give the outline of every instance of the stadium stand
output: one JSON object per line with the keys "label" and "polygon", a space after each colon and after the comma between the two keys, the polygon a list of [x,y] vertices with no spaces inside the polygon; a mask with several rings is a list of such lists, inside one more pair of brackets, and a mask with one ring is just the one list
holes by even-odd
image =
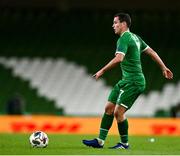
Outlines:
{"label": "stadium stand", "polygon": [[[36,58],[32,59],[22,58],[21,59],[15,58],[9,58],[11,59],[4,58],[0,58],[0,63],[7,68],[11,68],[14,76],[19,76],[22,80],[26,80],[30,82],[30,87],[36,89],[39,96],[44,96],[51,100],[54,100],[57,108],[64,108],[66,114],[76,115],[81,114],[79,115],[84,115],[88,114],[93,115],[101,114],[103,110],[99,109],[98,110],[94,107],[96,109],[88,109],[93,106],[103,107],[104,103],[106,102],[106,98],[110,89],[110,87],[105,86],[103,80],[97,82],[93,80],[90,75],[89,76],[84,68],[79,66],[74,63],[70,63],[63,59],[53,59],[49,58],[45,59]],[[99,92],[102,95],[98,95]]]}
{"label": "stadium stand", "polygon": [[0,81],[1,85],[0,94],[1,95],[0,102],[0,113],[5,114],[7,111],[7,105],[10,99],[11,99],[17,94],[21,96],[24,100],[25,107],[25,111],[24,114],[39,114],[43,113],[48,114],[58,114],[60,113],[58,109],[54,107],[54,102],[44,97],[39,97],[36,89],[33,89],[29,87],[29,82],[27,81],[23,81],[18,77],[14,77],[12,74],[12,70],[8,68],[4,68],[1,64],[0,66],[1,77]]}
{"label": "stadium stand", "polygon": [[[0,63],[6,68],[11,68],[13,75],[18,77],[25,81],[30,81],[30,88],[37,89],[37,94],[42,97],[45,97],[51,100],[55,101],[56,108],[64,108],[65,114],[74,115],[99,115],[103,113],[102,109],[105,103],[106,103],[107,97],[111,88],[106,86],[103,80],[98,81],[94,81],[92,77],[87,72],[85,68],[61,58],[57,59],[48,58],[44,59],[40,58],[35,58],[31,59],[25,58],[10,58],[0,57]],[[180,81],[179,84],[175,86],[174,84],[166,84],[161,92],[159,91],[152,91],[145,95],[141,95],[135,103],[132,109],[128,113],[129,116],[153,116],[156,111],[160,109],[163,109],[167,111],[170,109],[173,103],[175,104],[180,102],[179,94],[180,86]],[[172,99],[174,100],[172,104]]]}

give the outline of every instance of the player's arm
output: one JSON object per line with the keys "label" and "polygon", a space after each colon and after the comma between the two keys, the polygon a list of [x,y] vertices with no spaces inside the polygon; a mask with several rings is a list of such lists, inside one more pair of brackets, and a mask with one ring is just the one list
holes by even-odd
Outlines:
{"label": "player's arm", "polygon": [[168,79],[172,79],[173,78],[173,74],[170,69],[168,69],[162,60],[159,56],[153,49],[149,47],[150,48],[148,48],[143,52],[145,53],[151,57],[152,59],[153,60],[157,63],[162,71],[164,77]]}
{"label": "player's arm", "polygon": [[96,81],[97,80],[107,71],[111,69],[117,65],[118,64],[122,62],[124,58],[124,54],[120,53],[116,53],[115,57],[107,64],[102,68],[95,74],[92,76],[95,77]]}

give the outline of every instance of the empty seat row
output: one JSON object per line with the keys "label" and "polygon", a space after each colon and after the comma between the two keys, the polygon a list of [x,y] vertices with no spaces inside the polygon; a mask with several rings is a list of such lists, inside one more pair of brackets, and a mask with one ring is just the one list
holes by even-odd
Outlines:
{"label": "empty seat row", "polygon": [[[39,96],[43,96],[51,100],[55,101],[57,109],[63,107],[66,114],[75,115],[99,115],[103,113],[105,104],[107,100],[108,95],[111,89],[111,87],[106,86],[103,80],[95,81],[90,74],[88,74],[85,67],[80,66],[73,62],[69,62],[62,58],[55,59],[49,58],[44,59],[40,58],[18,58],[14,57],[10,58],[0,57],[0,64],[7,68],[11,68],[13,72],[14,76],[18,76],[23,80],[28,80],[30,83],[30,87],[37,89]],[[162,91],[152,91],[146,95],[142,94],[136,101],[132,108],[126,113],[130,116],[153,116],[155,111],[159,109],[163,109],[167,110],[174,105],[180,102],[180,81],[177,85],[171,84],[167,84],[163,87]]]}

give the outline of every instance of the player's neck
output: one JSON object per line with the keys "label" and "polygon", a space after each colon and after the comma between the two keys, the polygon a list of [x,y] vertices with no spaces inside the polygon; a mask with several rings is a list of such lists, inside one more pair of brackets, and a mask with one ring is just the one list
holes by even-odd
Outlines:
{"label": "player's neck", "polygon": [[123,30],[122,31],[120,35],[121,37],[125,32],[129,32],[130,31],[129,28],[127,28]]}

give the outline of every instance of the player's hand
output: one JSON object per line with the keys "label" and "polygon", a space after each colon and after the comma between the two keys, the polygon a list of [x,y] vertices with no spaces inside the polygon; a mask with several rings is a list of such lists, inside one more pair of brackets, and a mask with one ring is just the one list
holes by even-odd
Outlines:
{"label": "player's hand", "polygon": [[164,69],[163,70],[163,76],[167,79],[173,79],[173,74],[170,69],[166,68]]}
{"label": "player's hand", "polygon": [[97,81],[104,73],[104,71],[102,70],[100,70],[95,74],[93,76]]}

